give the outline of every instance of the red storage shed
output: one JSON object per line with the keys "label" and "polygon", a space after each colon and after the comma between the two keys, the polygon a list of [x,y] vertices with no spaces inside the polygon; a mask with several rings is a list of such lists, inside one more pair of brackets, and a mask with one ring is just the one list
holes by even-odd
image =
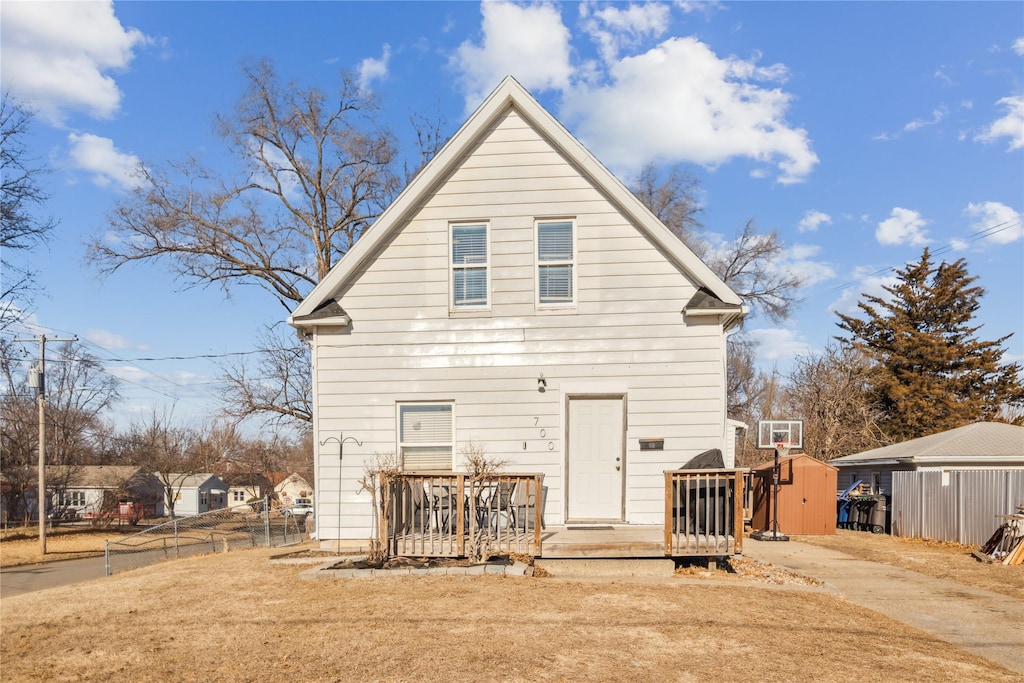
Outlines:
{"label": "red storage shed", "polygon": [[[835,535],[836,524],[837,468],[809,456],[801,454],[779,458],[778,522],[780,534],[792,535]],[[752,529],[771,531],[773,494],[773,460],[751,469],[753,491]]]}

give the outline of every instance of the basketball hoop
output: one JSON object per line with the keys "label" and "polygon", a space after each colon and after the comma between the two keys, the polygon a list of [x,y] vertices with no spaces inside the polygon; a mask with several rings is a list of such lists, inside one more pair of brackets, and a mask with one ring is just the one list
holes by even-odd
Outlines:
{"label": "basketball hoop", "polygon": [[789,448],[803,448],[803,420],[763,420],[758,422],[757,443],[758,449],[773,450],[774,464],[772,472],[771,517],[769,528],[755,532],[750,536],[754,539],[768,541],[789,541],[789,536],[780,533],[778,518],[778,498],[780,482],[780,457],[788,457]]}

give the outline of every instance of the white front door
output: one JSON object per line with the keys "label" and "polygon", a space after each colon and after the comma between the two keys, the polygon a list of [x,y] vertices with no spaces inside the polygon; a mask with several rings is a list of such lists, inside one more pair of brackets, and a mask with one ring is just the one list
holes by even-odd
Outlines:
{"label": "white front door", "polygon": [[570,398],[569,403],[567,512],[569,521],[621,521],[623,517],[624,427],[623,397],[610,398]]}

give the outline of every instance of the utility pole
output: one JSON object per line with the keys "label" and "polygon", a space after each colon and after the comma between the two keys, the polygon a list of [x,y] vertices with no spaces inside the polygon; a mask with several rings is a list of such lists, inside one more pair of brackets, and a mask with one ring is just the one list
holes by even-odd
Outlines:
{"label": "utility pole", "polygon": [[38,400],[38,480],[37,499],[38,521],[41,554],[46,555],[46,505],[45,498],[46,494],[45,475],[45,411],[46,401],[45,378],[45,346],[47,341],[62,342],[74,342],[78,340],[77,336],[69,338],[48,337],[44,334],[40,334],[36,339],[15,339],[16,342],[39,341],[39,360],[34,377],[30,377],[30,385],[36,389]]}

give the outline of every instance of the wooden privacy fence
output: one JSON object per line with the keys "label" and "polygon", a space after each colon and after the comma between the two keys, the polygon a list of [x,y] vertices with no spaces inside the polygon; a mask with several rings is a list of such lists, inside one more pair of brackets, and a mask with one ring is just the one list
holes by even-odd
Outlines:
{"label": "wooden privacy fence", "polygon": [[743,533],[743,470],[725,469],[703,469],[699,470],[678,470],[665,472],[665,554],[673,556],[722,556],[742,553]]}
{"label": "wooden privacy fence", "polygon": [[476,479],[469,474],[447,473],[432,474],[402,473],[389,483],[390,511],[381,530],[381,540],[392,556],[439,557],[483,557],[502,554],[519,553],[537,556],[541,554],[542,474],[505,474]]}

